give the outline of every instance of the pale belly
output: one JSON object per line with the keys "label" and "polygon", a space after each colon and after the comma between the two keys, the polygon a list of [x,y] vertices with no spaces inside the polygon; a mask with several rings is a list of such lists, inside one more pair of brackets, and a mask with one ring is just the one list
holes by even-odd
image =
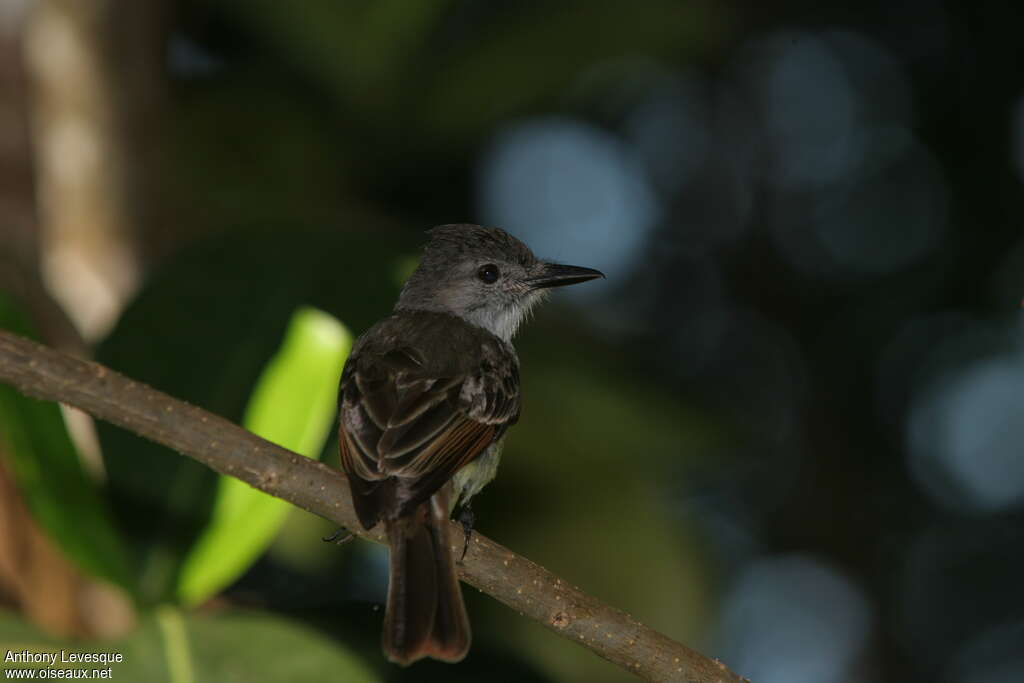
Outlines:
{"label": "pale belly", "polygon": [[465,504],[495,477],[499,464],[503,442],[503,438],[490,446],[477,458],[456,472],[452,480],[454,489],[451,506],[453,510],[457,504]]}

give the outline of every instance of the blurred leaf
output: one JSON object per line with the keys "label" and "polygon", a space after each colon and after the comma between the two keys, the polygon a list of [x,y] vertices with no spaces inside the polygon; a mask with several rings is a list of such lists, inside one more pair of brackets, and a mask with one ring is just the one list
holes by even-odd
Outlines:
{"label": "blurred leaf", "polygon": [[554,97],[561,101],[578,78],[600,65],[617,60],[663,60],[674,62],[711,52],[728,39],[733,21],[727,10],[714,3],[683,3],[672,0],[655,0],[631,4],[574,1],[557,3],[411,3],[394,0],[363,3],[308,2],[299,10],[272,0],[213,0],[306,79],[332,95],[352,142],[368,141],[372,144],[352,148],[365,162],[356,167],[361,175],[378,173],[382,164],[390,166],[413,160],[418,165],[425,149],[441,149],[450,158],[454,147],[470,148],[505,118],[524,114]]}
{"label": "blurred leaf", "polygon": [[[34,518],[74,563],[88,573],[130,589],[124,550],[95,482],[88,477],[67,432],[59,407],[54,403],[28,398],[6,384],[0,384],[0,450],[6,455],[20,491]],[[32,338],[29,324],[5,294],[0,291],[0,327]]]}
{"label": "blurred leaf", "polygon": [[356,105],[364,115],[380,114],[398,88],[398,80],[416,59],[425,39],[451,5],[451,0],[437,0],[421,3],[410,3],[404,0],[378,0],[368,3],[340,3],[329,0],[316,0],[304,2],[300,10],[273,0],[217,0],[240,21],[248,24],[266,40],[291,57],[316,79],[325,83],[330,91],[342,101]]}
{"label": "blurred leaf", "polygon": [[[240,612],[209,617],[184,614],[171,608],[163,608],[147,619],[125,640],[110,642],[67,642],[47,637],[13,615],[0,611],[0,652],[58,652],[62,649],[75,652],[116,653],[123,655],[123,662],[110,664],[112,680],[143,681],[150,683],[209,683],[263,682],[318,683],[327,679],[349,683],[371,683],[378,680],[357,655],[313,630],[286,620],[253,612]],[[76,667],[58,664],[58,668],[105,668],[92,664]],[[2,669],[16,668],[6,663]],[[43,668],[39,664],[24,668]]]}
{"label": "blurred leaf", "polygon": [[187,620],[190,645],[195,658],[198,681],[215,681],[222,683],[257,681],[277,682],[282,681],[319,683],[327,679],[353,683],[372,682],[378,680],[357,655],[309,628],[275,617],[243,612],[206,619],[194,618]]}
{"label": "blurred leaf", "polygon": [[[173,172],[167,174],[168,191],[184,204],[177,212],[187,224],[178,230],[179,238],[190,235],[201,238],[228,225],[277,219],[294,221],[334,215],[339,208],[356,201],[350,186],[356,171],[345,166],[351,163],[343,145],[332,143],[337,134],[337,115],[312,99],[293,79],[269,78],[254,65],[250,65],[215,88],[203,89],[175,102],[169,125],[166,158],[173,163]],[[260,106],[240,107],[240,103],[257,101]],[[205,190],[216,185],[215,194]]]}
{"label": "blurred leaf", "polygon": [[329,314],[310,307],[303,307],[293,316],[280,351],[269,363],[251,398],[243,424],[248,429],[264,438],[309,457],[317,457],[325,441],[335,413],[338,381],[352,343],[352,336],[342,324]]}
{"label": "blurred leaf", "polygon": [[[597,66],[612,60],[690,57],[710,50],[722,40],[730,22],[724,11],[713,3],[683,3],[672,0],[651,0],[641,3],[596,3],[578,0],[574,2],[523,4],[519,12],[499,11],[462,40],[438,45],[432,60],[430,78],[420,75],[410,86],[421,90],[417,100],[426,138],[447,144],[472,142],[507,117],[524,114],[548,98],[563,97],[576,78]],[[473,107],[466,107],[466,93],[472,93]]]}
{"label": "blurred leaf", "polygon": [[[267,360],[276,353],[292,316],[298,307],[309,304],[345,320],[356,331],[364,328],[389,310],[397,290],[390,267],[410,251],[383,220],[370,214],[353,212],[336,218],[366,230],[340,230],[333,225],[315,230],[292,224],[225,231],[181,251],[152,276],[96,352],[100,361],[127,375],[240,424],[251,394]],[[176,602],[181,563],[208,524],[218,490],[218,475],[199,463],[102,421],[98,426],[114,511],[130,545],[144,603]]]}
{"label": "blurred leaf", "polygon": [[[296,312],[290,323],[281,349],[268,364],[252,395],[243,424],[249,430],[277,444],[309,457],[319,457],[333,421],[338,380],[352,341],[351,335],[334,317],[315,309],[306,307]],[[268,495],[235,478],[221,476],[211,520],[184,561],[178,583],[178,596],[187,605],[199,604],[234,581],[267,549],[291,508],[286,502]]]}
{"label": "blurred leaf", "polygon": [[[233,160],[245,177],[265,186],[301,187],[300,180],[318,186],[314,194],[338,181],[307,169],[346,169],[352,185],[366,189],[366,177],[388,179],[396,167],[421,169],[420,180],[453,163],[472,163],[469,153],[508,118],[553,109],[575,109],[575,89],[610,64],[645,63],[668,72],[695,60],[713,60],[735,38],[738,14],[727,3],[651,0],[641,3],[596,3],[587,1],[487,3],[437,0],[433,2],[309,0],[298,5],[267,0],[196,0],[184,4],[195,17],[196,34],[224,57],[224,66],[201,83],[182,88],[188,106],[218,100],[216,107],[200,106],[182,127],[181,148],[208,149],[212,142],[221,161]],[[198,204],[231,203],[246,212],[253,198],[236,197],[246,189],[229,173],[213,177],[219,191],[195,197]],[[254,156],[268,157],[268,150],[279,150],[281,161],[294,161],[296,153],[320,160],[306,165],[255,163]],[[211,166],[200,163],[187,170],[200,175],[195,187],[205,190]],[[340,139],[345,155],[324,155],[323,150]],[[227,35],[210,35],[200,27],[213,20]],[[193,123],[214,134],[196,142]],[[302,200],[291,203],[294,210],[306,210]]]}

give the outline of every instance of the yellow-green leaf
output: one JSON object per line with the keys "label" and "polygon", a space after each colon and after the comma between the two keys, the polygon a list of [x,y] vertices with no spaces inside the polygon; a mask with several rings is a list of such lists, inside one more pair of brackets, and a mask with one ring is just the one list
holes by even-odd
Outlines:
{"label": "yellow-green leaf", "polygon": [[[243,424],[249,430],[279,445],[309,457],[318,458],[328,436],[335,413],[338,380],[352,342],[351,335],[341,323],[328,314],[312,308],[302,308],[295,313],[289,325],[281,348],[266,366],[249,400]],[[234,478],[221,476],[210,522],[189,552],[178,579],[178,598],[187,605],[199,604],[234,581],[268,548],[290,508],[288,504],[261,492]]]}

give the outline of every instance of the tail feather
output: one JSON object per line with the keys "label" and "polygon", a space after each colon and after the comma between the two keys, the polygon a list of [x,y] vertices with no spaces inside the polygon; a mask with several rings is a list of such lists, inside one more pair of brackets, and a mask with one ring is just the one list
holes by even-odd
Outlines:
{"label": "tail feather", "polygon": [[448,507],[444,495],[435,495],[431,500],[420,505],[414,514],[389,522],[387,529],[390,548],[390,578],[383,633],[383,649],[390,660],[399,664],[407,665],[427,656],[450,662],[459,661],[465,657],[470,645],[470,629],[448,539]]}

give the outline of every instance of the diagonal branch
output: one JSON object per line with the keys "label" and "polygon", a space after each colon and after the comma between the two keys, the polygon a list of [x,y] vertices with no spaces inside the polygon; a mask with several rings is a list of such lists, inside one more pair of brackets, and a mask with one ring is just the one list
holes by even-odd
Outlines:
{"label": "diagonal branch", "polygon": [[[0,379],[32,397],[69,404],[188,456],[225,475],[236,477],[255,487],[380,543],[383,539],[379,529],[362,532],[350,500],[347,482],[340,471],[272,444],[218,416],[178,400],[98,364],[80,360],[0,330]],[[538,565],[477,533],[461,566],[461,578],[520,613],[648,681],[698,683],[738,683],[743,680],[718,661],[709,659],[579,590]],[[454,528],[451,537],[461,542],[462,533]]]}

